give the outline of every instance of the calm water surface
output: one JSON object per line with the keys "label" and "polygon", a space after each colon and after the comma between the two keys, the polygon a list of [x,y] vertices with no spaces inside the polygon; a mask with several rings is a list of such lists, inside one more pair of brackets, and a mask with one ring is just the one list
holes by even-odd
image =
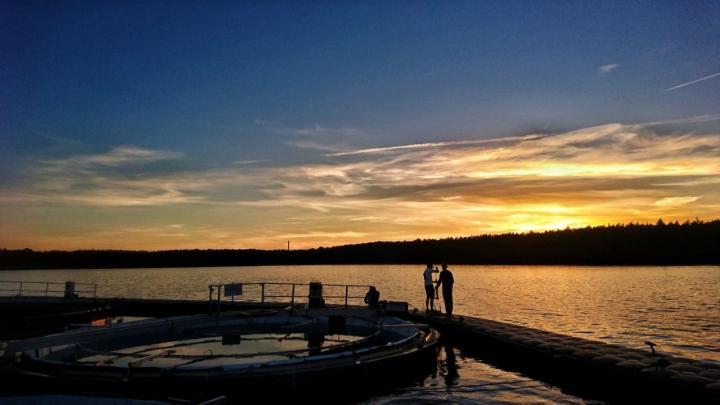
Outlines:
{"label": "calm water surface", "polygon": [[[661,351],[712,361],[720,361],[720,266],[672,267],[586,267],[564,266],[451,266],[455,279],[455,313],[509,322],[591,339],[641,348],[647,339],[656,342]],[[277,266],[255,267],[14,271],[0,272],[0,280],[67,281],[98,283],[99,296],[208,299],[207,285],[215,283],[268,281],[305,283],[311,280],[319,280],[325,283],[375,285],[381,293],[381,299],[408,301],[412,306],[423,307],[422,265],[348,265],[344,266]],[[418,387],[411,387],[372,401],[377,402],[406,399],[410,402],[420,400],[484,401],[498,403],[531,402],[576,402],[580,400],[536,381],[523,384],[527,377],[497,369],[450,347],[439,354],[440,374],[430,377]],[[448,380],[447,360],[449,352],[452,374],[459,374]],[[516,381],[509,384],[492,385],[504,381]]]}

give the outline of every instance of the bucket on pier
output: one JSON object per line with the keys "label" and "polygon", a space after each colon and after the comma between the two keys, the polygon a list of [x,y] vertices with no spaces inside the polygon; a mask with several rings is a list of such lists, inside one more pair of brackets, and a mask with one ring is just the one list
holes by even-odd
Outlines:
{"label": "bucket on pier", "polygon": [[75,292],[75,282],[73,281],[66,281],[65,284],[64,297],[67,298],[75,298],[78,296]]}
{"label": "bucket on pier", "polygon": [[311,282],[309,285],[308,308],[313,309],[322,308],[324,305],[322,290],[322,283],[318,282]]}

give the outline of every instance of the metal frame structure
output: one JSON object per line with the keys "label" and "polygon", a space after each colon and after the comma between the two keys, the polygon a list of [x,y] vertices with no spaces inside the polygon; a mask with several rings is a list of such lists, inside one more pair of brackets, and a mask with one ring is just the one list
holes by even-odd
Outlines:
{"label": "metal frame structure", "polygon": [[[309,294],[309,290],[311,283],[292,283],[270,282],[254,282],[252,283],[236,283],[214,284],[208,285],[209,295],[208,303],[212,310],[213,303],[217,303],[217,308],[218,312],[223,299],[223,292],[226,286],[239,284],[243,286],[259,286],[260,289],[259,294],[255,294],[256,298],[245,298],[246,294],[243,294],[243,301],[256,302],[263,304],[267,302],[288,302],[286,301],[278,301],[274,299],[283,298],[290,299],[289,303],[293,308],[300,298],[308,298]],[[354,291],[361,288],[367,290],[372,286],[368,285],[339,284],[322,284],[322,288],[342,288],[345,294],[339,295],[323,295],[322,298],[331,300],[342,299],[344,308],[348,308],[350,304],[349,300],[364,299],[365,295],[349,295]],[[288,294],[280,294],[268,291],[270,286],[282,286],[290,290]],[[304,291],[308,293],[302,293],[298,291],[298,287],[305,287]],[[234,295],[230,298],[234,302]]]}
{"label": "metal frame structure", "polygon": [[[46,297],[51,296],[61,296],[65,294],[65,282],[59,282],[23,281],[7,280],[0,280],[0,295],[7,295],[3,293],[10,293],[15,296],[42,296]],[[97,284],[93,283],[75,283],[75,288],[74,292],[80,296],[85,296],[96,297],[97,289]],[[15,285],[11,288],[5,288],[6,284]],[[57,289],[58,285],[62,288]]]}

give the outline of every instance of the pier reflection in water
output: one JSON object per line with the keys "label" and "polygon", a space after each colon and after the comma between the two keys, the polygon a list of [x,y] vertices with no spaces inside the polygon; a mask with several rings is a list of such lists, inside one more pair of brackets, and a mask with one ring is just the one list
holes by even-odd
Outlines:
{"label": "pier reflection in water", "polygon": [[449,342],[445,342],[438,349],[436,372],[414,386],[397,388],[393,392],[378,396],[366,401],[367,404],[412,403],[424,402],[506,404],[546,403],[579,404],[589,403],[602,404],[600,401],[582,398],[562,392],[559,388],[516,372],[499,369]]}

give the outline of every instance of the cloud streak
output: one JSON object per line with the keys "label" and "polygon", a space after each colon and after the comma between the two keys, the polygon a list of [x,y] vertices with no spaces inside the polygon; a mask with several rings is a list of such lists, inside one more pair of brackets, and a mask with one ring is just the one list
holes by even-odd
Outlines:
{"label": "cloud streak", "polygon": [[720,76],[720,72],[719,72],[704,77],[677,85],[663,90],[664,92],[668,92],[680,89],[697,83],[712,79],[716,77]]}
{"label": "cloud streak", "polygon": [[607,74],[617,69],[622,65],[618,64],[606,64],[598,67],[598,72],[601,74]]}
{"label": "cloud streak", "polygon": [[73,156],[65,159],[51,160],[44,162],[49,166],[58,166],[62,167],[73,166],[89,166],[93,165],[106,166],[119,166],[137,163],[145,163],[158,161],[178,158],[182,156],[180,153],[167,151],[146,149],[132,146],[121,146],[113,149],[106,153]]}
{"label": "cloud streak", "polygon": [[261,121],[257,124],[269,127],[274,132],[278,134],[292,137],[284,142],[288,146],[300,149],[316,150],[331,153],[340,152],[346,149],[348,144],[351,140],[359,138],[365,134],[363,130],[349,127],[330,127],[317,124],[309,127],[290,127],[279,125],[278,123]]}
{"label": "cloud streak", "polygon": [[[390,146],[323,154],[314,162],[290,165],[252,164],[211,169],[184,168],[154,172],[145,167],[169,160],[182,161],[181,154],[128,147],[107,152],[40,162],[30,182],[2,192],[0,214],[5,218],[25,218],[18,213],[37,212],[37,224],[15,220],[0,229],[0,245],[63,248],[90,247],[159,248],[186,247],[281,247],[289,237],[297,247],[352,243],[369,240],[388,240],[467,235],[494,232],[521,231],[633,221],[669,220],[716,216],[720,209],[720,135],[676,128],[709,121],[708,117],[683,123],[610,124],[561,133]],[[117,238],[121,229],[134,229],[132,238]],[[47,234],[74,236],[53,239]],[[182,231],[170,226],[183,223]],[[82,231],[87,238],[74,237]]]}
{"label": "cloud streak", "polygon": [[427,149],[448,147],[477,145],[507,142],[518,140],[536,139],[542,136],[539,135],[527,135],[529,136],[515,137],[510,137],[489,139],[454,141],[435,142],[385,147],[371,148],[356,150],[346,151],[328,154],[327,156],[337,157],[344,156],[393,152],[416,149]]}

